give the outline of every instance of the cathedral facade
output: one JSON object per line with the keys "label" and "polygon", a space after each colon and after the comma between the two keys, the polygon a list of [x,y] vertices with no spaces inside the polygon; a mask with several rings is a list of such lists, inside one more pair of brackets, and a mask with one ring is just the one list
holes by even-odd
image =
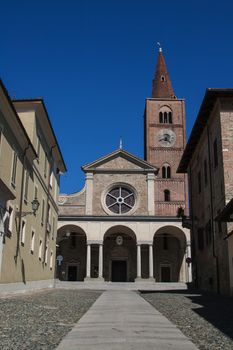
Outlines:
{"label": "cathedral facade", "polygon": [[121,148],[81,168],[86,174],[85,186],[80,192],[68,195],[59,195],[59,216],[57,240],[57,259],[58,263],[57,276],[60,280],[81,281],[92,279],[116,282],[131,282],[143,280],[162,282],[191,282],[191,266],[186,262],[190,255],[190,239],[189,230],[182,228],[181,220],[176,217],[179,206],[188,211],[188,206],[186,175],[176,173],[185,145],[185,115],[184,100],[176,98],[167,69],[161,48],[158,55],[156,71],[153,82],[152,97],[146,100],[144,119],[144,130],[145,156],[142,160]]}

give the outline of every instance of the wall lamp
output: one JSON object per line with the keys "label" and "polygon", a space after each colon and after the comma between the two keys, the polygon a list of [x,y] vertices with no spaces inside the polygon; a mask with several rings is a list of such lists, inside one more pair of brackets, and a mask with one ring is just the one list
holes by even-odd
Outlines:
{"label": "wall lamp", "polygon": [[27,215],[32,214],[36,215],[37,210],[38,211],[40,204],[37,198],[35,197],[31,203],[32,207],[32,211],[28,212],[23,212],[17,211],[16,214],[17,217],[21,217],[19,216],[23,217]]}
{"label": "wall lamp", "polygon": [[177,218],[181,218],[182,220],[182,227],[185,228],[191,229],[192,227],[192,223],[191,219],[184,214],[184,208],[180,206],[177,210]]}

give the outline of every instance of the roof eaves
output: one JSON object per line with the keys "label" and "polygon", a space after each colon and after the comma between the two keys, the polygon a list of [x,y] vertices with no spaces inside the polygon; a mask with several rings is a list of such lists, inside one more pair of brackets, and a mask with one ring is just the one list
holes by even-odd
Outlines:
{"label": "roof eaves", "polygon": [[193,127],[187,144],[177,170],[177,173],[186,173],[190,161],[200,138],[209,118],[215,102],[217,98],[226,97],[233,97],[233,89],[227,89],[207,88],[200,108],[195,122]]}
{"label": "roof eaves", "polygon": [[35,158],[37,157],[37,153],[32,143],[31,142],[29,137],[19,117],[13,104],[13,99],[12,101],[5,86],[2,80],[0,78],[0,85],[10,106],[16,118],[16,119],[20,126],[27,141],[28,145],[31,149],[33,154],[34,154]]}

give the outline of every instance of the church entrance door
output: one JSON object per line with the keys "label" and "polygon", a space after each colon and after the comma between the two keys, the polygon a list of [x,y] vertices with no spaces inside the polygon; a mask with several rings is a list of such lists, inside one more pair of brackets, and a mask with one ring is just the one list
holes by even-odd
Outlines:
{"label": "church entrance door", "polygon": [[119,260],[113,260],[112,263],[112,282],[126,282],[127,280],[127,263],[124,259],[123,261]]}
{"label": "church entrance door", "polygon": [[161,282],[171,282],[171,271],[170,266],[161,266]]}
{"label": "church entrance door", "polygon": [[68,281],[76,281],[77,279],[77,266],[71,266],[73,265],[69,266],[68,267]]}

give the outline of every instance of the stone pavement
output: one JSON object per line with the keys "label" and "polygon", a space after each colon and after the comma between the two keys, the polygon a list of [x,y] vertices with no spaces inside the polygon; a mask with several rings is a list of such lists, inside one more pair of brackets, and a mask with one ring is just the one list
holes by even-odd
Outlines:
{"label": "stone pavement", "polygon": [[187,283],[178,283],[168,282],[170,283],[163,282],[163,283],[152,281],[144,280],[133,282],[113,282],[99,281],[96,279],[83,282],[71,282],[55,280],[54,287],[60,289],[76,289],[80,290],[84,289],[103,290],[136,290],[134,291],[141,290],[151,290],[155,291],[176,290],[187,290]]}
{"label": "stone pavement", "polygon": [[168,319],[163,316],[152,306],[147,302],[135,291],[121,290],[108,290],[103,293],[69,333],[61,342],[56,350],[129,350],[127,349],[142,350],[197,350],[197,347],[176,328]]}

